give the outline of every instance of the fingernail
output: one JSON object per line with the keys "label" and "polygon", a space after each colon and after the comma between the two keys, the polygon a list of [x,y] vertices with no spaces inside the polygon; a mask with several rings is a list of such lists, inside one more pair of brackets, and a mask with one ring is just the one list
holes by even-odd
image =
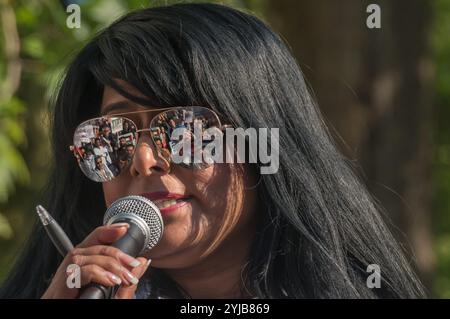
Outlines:
{"label": "fingernail", "polygon": [[114,282],[115,284],[120,285],[122,283],[121,279],[112,273],[108,272],[107,273],[108,278]]}
{"label": "fingernail", "polygon": [[152,260],[150,259],[148,259],[146,266],[148,267],[150,264]]}
{"label": "fingernail", "polygon": [[138,260],[126,254],[122,254],[121,256],[124,262],[130,266],[134,268],[140,266],[141,264]]}
{"label": "fingernail", "polygon": [[129,228],[129,224],[127,223],[115,223],[108,226],[111,228],[119,228],[124,227]]}
{"label": "fingernail", "polygon": [[129,272],[125,272],[126,275],[129,279],[132,284],[136,285],[139,281],[138,279]]}

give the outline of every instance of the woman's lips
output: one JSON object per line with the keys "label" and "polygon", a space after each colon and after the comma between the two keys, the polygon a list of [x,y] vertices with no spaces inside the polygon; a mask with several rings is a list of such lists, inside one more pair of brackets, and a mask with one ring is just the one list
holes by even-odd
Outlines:
{"label": "woman's lips", "polygon": [[140,195],[151,200],[157,205],[160,210],[161,214],[164,214],[172,212],[179,208],[180,208],[190,203],[191,197],[187,195],[174,193],[164,192],[153,192],[149,193],[145,193]]}

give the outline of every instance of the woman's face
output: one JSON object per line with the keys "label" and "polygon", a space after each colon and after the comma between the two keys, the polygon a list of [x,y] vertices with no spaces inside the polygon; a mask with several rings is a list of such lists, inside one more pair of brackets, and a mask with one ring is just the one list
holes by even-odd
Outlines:
{"label": "woman's face", "polygon": [[[153,267],[179,269],[193,266],[208,256],[224,254],[224,247],[243,247],[251,241],[256,226],[256,191],[254,186],[257,180],[253,168],[228,164],[216,164],[202,170],[191,170],[173,164],[170,171],[166,161],[157,155],[155,147],[148,132],[142,132],[139,137],[134,156],[129,167],[113,180],[102,184],[107,206],[119,198],[129,195],[145,195],[153,200],[160,208],[165,227],[162,239],[155,248],[148,252],[146,257],[151,258]],[[101,107],[103,111],[108,105],[119,102],[127,102],[126,108],[115,109],[114,113],[131,111],[143,108],[124,97],[109,87],[105,87]],[[139,129],[148,125],[155,113],[139,113],[139,118],[134,120]],[[230,225],[223,239],[213,249],[209,250],[226,219]],[[138,95],[140,93],[122,83],[130,93]],[[182,197],[174,203],[173,197]]]}

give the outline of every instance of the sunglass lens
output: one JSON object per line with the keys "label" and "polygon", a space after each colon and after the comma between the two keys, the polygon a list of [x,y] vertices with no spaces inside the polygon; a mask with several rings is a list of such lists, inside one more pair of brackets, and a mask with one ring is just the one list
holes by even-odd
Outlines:
{"label": "sunglass lens", "polygon": [[82,172],[90,179],[97,182],[104,182],[112,180],[128,167],[134,154],[137,138],[136,128],[133,122],[126,118],[120,117],[104,117],[94,119],[84,122],[77,127],[74,136],[74,146],[73,151]]}
{"label": "sunglass lens", "polygon": [[[201,169],[208,166],[202,153],[205,143],[202,139],[203,133],[207,130],[213,128],[220,128],[220,122],[216,114],[210,109],[203,107],[184,107],[182,108],[175,108],[159,114],[152,120],[151,125],[152,139],[159,150],[162,157],[169,162],[173,162],[181,165],[185,167]],[[186,148],[179,147],[185,143],[190,146],[185,154],[183,154]],[[181,158],[179,162],[173,160]]]}

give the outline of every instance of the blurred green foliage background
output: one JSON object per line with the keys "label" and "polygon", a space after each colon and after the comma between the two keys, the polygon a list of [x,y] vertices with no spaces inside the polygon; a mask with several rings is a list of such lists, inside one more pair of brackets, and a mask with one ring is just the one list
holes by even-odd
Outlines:
{"label": "blurred green foliage background", "polygon": [[[76,52],[98,31],[128,11],[152,5],[161,5],[182,1],[102,0],[73,1],[81,4],[81,29],[70,29],[65,25],[68,16],[62,3],[71,1],[40,0],[0,0],[0,222],[0,282],[6,275],[36,219],[34,207],[38,204],[42,189],[45,184],[51,159],[48,134],[50,126],[49,107],[64,68]],[[427,31],[426,44],[430,49],[429,54],[433,64],[434,76],[430,81],[432,96],[428,107],[432,109],[432,153],[428,164],[432,171],[432,200],[428,206],[427,215],[430,219],[429,231],[431,235],[432,247],[424,245],[422,249],[431,249],[435,259],[430,287],[433,296],[450,299],[450,112],[450,0],[432,0],[430,6],[430,27]],[[283,20],[283,10],[276,11],[277,0],[231,0],[227,1],[210,1],[229,5],[253,12],[261,18],[275,25],[295,19],[292,15]],[[291,5],[293,13],[305,3],[317,6],[324,5],[308,1],[280,1]],[[302,69],[312,67],[302,64],[302,52],[293,47]],[[359,4],[362,16],[366,15],[360,0],[345,1],[348,5]],[[295,43],[296,39],[288,34],[282,34],[288,43]],[[297,37],[308,36],[298,29]],[[366,28],[361,22],[358,28]],[[313,42],[302,45],[314,46]]]}
{"label": "blurred green foliage background", "polygon": [[436,70],[435,91],[436,120],[434,129],[435,143],[436,141],[433,169],[435,189],[432,211],[434,218],[435,247],[437,259],[436,275],[434,282],[434,290],[439,297],[450,298],[450,1],[440,0],[434,1],[435,20],[433,26],[432,40],[433,54]]}

